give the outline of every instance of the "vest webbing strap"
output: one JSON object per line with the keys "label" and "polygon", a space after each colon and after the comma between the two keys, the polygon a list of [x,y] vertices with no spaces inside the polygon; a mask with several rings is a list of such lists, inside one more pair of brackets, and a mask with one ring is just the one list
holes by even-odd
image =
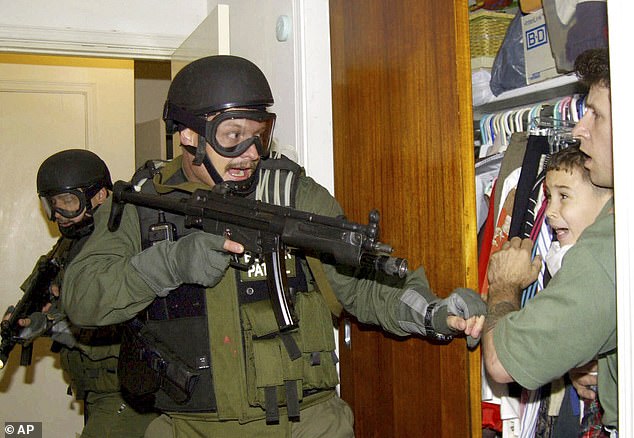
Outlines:
{"label": "vest webbing strap", "polygon": [[293,338],[290,333],[280,332],[279,335],[291,360],[295,360],[301,358],[302,354],[297,344]]}
{"label": "vest webbing strap", "polygon": [[277,390],[275,386],[268,386],[264,388],[265,401],[266,419],[266,424],[279,424],[279,409],[277,401]]}
{"label": "vest webbing strap", "polygon": [[330,284],[327,279],[322,263],[314,257],[306,256],[306,259],[315,280],[318,288],[325,300],[328,307],[333,315],[338,319],[341,314],[343,307],[337,298]]}
{"label": "vest webbing strap", "polygon": [[286,380],[285,383],[286,400],[287,410],[288,417],[290,421],[299,421],[300,415],[300,411],[298,393],[297,380]]}

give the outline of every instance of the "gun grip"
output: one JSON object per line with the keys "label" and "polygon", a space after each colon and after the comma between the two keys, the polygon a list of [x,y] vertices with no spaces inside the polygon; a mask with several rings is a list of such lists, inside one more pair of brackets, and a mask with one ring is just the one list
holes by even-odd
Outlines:
{"label": "gun grip", "polygon": [[33,348],[33,343],[28,343],[30,344],[22,345],[21,349],[20,364],[22,366],[27,366],[31,365]]}

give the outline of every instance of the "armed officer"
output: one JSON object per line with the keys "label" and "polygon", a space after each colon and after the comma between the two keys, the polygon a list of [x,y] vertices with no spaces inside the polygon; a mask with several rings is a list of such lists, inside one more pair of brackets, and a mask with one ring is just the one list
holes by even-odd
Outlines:
{"label": "armed officer", "polygon": [[[51,260],[61,269],[50,287],[52,303],[44,309],[18,322],[25,327],[20,336],[28,341],[44,334],[50,335],[59,349],[62,367],[71,380],[71,387],[77,399],[84,402],[85,423],[81,438],[100,438],[107,437],[128,438],[143,437],[148,424],[158,416],[155,412],[139,413],[125,403],[121,395],[117,372],[120,337],[120,329],[116,326],[106,326],[95,329],[82,329],[69,324],[59,300],[65,268],[80,250],[94,229],[94,214],[108,197],[112,184],[109,171],[105,163],[94,153],[81,149],[72,149],[59,152],[46,159],[39,168],[37,175],[37,191],[49,220],[57,223],[61,236],[51,252],[39,260]],[[21,287],[26,291],[37,274],[38,265]]]}
{"label": "armed officer", "polygon": [[[107,230],[110,202],[95,214],[95,231],[67,270],[63,302],[73,323],[89,326],[115,324],[136,317],[121,365],[123,386],[166,413],[149,427],[146,436],[177,436],[260,437],[301,436],[337,438],[354,436],[352,410],[334,392],[338,381],[332,318],[326,302],[326,290],[332,287],[340,304],[362,322],[376,324],[396,336],[415,335],[447,339],[460,333],[478,339],[483,322],[484,304],[474,292],[458,288],[447,299],[439,299],[430,288],[422,267],[400,280],[365,270],[312,262],[300,252],[292,252],[285,261],[299,323],[295,329],[280,331],[269,299],[263,270],[240,271],[230,261],[244,250],[240,244],[218,236],[185,228],[182,217],[151,209],[126,205],[117,232]],[[138,171],[132,180],[141,191],[179,199],[190,196],[195,189],[225,184],[242,195],[325,216],[342,216],[343,210],[327,190],[305,175],[303,169],[283,156],[273,156],[270,151],[276,115],[266,110],[274,104],[269,84],[260,69],[250,61],[236,56],[211,56],[191,62],[176,75],[169,89],[163,115],[168,131],[178,131],[183,154],[170,162],[153,162]],[[318,279],[323,271],[328,284]]]}

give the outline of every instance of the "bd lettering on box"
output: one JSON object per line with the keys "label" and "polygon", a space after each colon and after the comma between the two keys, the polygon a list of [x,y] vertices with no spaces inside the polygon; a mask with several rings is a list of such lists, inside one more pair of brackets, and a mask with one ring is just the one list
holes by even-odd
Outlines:
{"label": "bd lettering on box", "polygon": [[525,62],[525,72],[527,85],[545,80],[554,77],[558,75],[554,58],[552,52],[547,27],[542,9],[522,17],[522,27],[523,43]]}
{"label": "bd lettering on box", "polygon": [[548,35],[547,30],[545,24],[539,26],[526,31],[525,35],[527,50],[531,50],[548,43]]}

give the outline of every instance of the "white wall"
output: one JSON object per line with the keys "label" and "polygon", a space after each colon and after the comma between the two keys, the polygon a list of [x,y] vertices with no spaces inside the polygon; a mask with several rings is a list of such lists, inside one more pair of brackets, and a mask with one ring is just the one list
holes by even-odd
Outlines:
{"label": "white wall", "polygon": [[617,302],[619,365],[619,437],[634,437],[634,382],[632,370],[634,347],[634,325],[631,318],[634,313],[634,301],[632,290],[634,282],[634,204],[631,193],[634,182],[632,167],[634,163],[634,152],[630,130],[632,110],[629,106],[634,100],[634,90],[631,79],[631,65],[632,17],[634,17],[634,3],[629,1],[608,3],[608,17],[610,33],[610,46],[612,117],[614,153],[615,211],[617,267]]}
{"label": "white wall", "polygon": [[[232,52],[249,58],[261,67],[271,83],[279,116],[276,136],[282,145],[288,144],[296,148],[299,162],[305,166],[309,174],[332,192],[334,191],[334,173],[332,167],[332,140],[329,25],[328,0],[176,0],[168,1],[146,0],[104,0],[100,2],[80,0],[57,0],[53,2],[42,0],[0,0],[0,51],[124,57],[139,59],[169,59],[170,55],[219,3],[229,4],[236,36],[232,38]],[[277,41],[275,34],[277,19],[282,14],[291,18],[291,31],[288,41]]]}

